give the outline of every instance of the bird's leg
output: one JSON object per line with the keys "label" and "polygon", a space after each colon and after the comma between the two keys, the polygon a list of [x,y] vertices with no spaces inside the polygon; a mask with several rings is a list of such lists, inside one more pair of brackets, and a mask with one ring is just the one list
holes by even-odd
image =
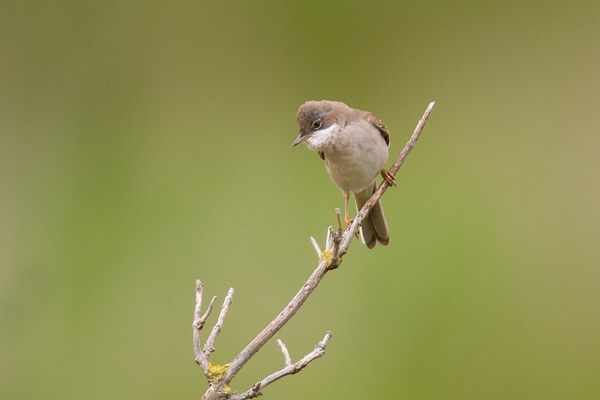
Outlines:
{"label": "bird's leg", "polygon": [[388,171],[384,169],[381,170],[381,175],[385,181],[390,185],[388,186],[392,186],[396,187],[395,179],[396,179],[394,175],[393,175]]}
{"label": "bird's leg", "polygon": [[350,228],[353,222],[353,220],[348,218],[348,209],[349,197],[349,193],[348,191],[344,191],[343,193],[345,201],[345,206],[344,221],[348,229]]}
{"label": "bird's leg", "polygon": [[[349,219],[348,216],[348,212],[349,192],[344,191],[343,194],[344,194],[345,202],[345,214],[344,218],[347,229],[350,229],[352,224],[353,224],[354,219]],[[354,234],[357,238],[359,237],[359,233],[358,228],[354,233]]]}

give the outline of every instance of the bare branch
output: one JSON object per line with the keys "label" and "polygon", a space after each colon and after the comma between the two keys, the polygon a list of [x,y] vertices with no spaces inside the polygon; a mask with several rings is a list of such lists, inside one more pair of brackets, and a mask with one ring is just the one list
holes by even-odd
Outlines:
{"label": "bare branch", "polygon": [[200,320],[200,324],[199,329],[201,330],[203,327],[213,308],[214,304],[217,299],[217,296],[213,296],[213,297],[210,302],[206,312],[205,313]]}
{"label": "bare branch", "polygon": [[194,350],[196,362],[198,362],[201,356],[200,333],[203,324],[200,322],[201,316],[202,295],[203,291],[203,286],[201,280],[196,280],[196,303],[194,315],[193,326],[193,338]]}
{"label": "bare branch", "polygon": [[193,339],[195,360],[206,374],[208,371],[208,360],[204,353],[202,352],[200,340],[200,331],[203,327],[212,310],[217,297],[213,297],[204,315],[200,317],[201,311],[203,288],[202,282],[200,280],[196,280],[196,304],[193,325]]}
{"label": "bare branch", "polygon": [[[382,183],[373,195],[364,205],[355,218],[350,228],[344,234],[343,240],[339,249],[339,257],[343,256],[347,251],[350,244],[360,224],[375,204],[385,192],[389,186],[389,183],[384,179]],[[411,137],[392,166],[389,172],[395,177],[395,176],[406,158],[415,145],[423,129],[431,111],[436,101],[429,103],[422,117],[419,121]]]}
{"label": "bare branch", "polygon": [[279,339],[278,338],[277,342],[284,356],[285,361],[285,365],[288,366],[292,364],[291,358],[288,350],[284,343]]}
{"label": "bare branch", "polygon": [[230,366],[223,380],[224,384],[229,384],[238,372],[261,347],[281,329],[298,310],[314,290],[329,270],[327,259],[322,259],[309,278],[299,291],[282,311],[278,315],[274,320],[270,323],[231,361]]}
{"label": "bare branch", "polygon": [[286,356],[287,350],[280,340],[277,341],[284,353],[286,360],[286,366],[280,370],[268,376],[259,382],[258,382],[249,390],[241,394],[232,396],[229,400],[242,400],[254,398],[260,396],[262,390],[270,384],[285,376],[297,373],[301,371],[305,367],[313,360],[320,357],[324,354],[326,345],[331,337],[331,332],[328,331],[322,341],[317,344],[314,350],[292,365],[289,353]]}
{"label": "bare branch", "polygon": [[310,239],[316,252],[319,257],[321,256],[322,252],[315,238],[311,236]]}
{"label": "bare branch", "polygon": [[339,208],[336,208],[335,210],[337,223],[338,233],[339,234],[341,234],[342,230],[341,213]]}
{"label": "bare branch", "polygon": [[222,328],[228,309],[232,302],[232,298],[234,290],[233,288],[230,288],[227,295],[225,299],[217,322],[213,328],[205,344],[203,352],[208,359],[208,355],[214,351],[214,343]]}
{"label": "bare branch", "polygon": [[332,227],[330,225],[327,231],[326,242],[326,250],[331,250],[333,246],[333,242],[334,232]]}

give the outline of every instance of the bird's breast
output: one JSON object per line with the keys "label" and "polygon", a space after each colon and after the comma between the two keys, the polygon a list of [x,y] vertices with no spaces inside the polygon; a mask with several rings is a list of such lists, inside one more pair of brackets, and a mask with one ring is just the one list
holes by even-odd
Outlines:
{"label": "bird's breast", "polygon": [[335,184],[343,191],[356,192],[361,191],[373,183],[380,172],[386,165],[388,158],[388,149],[385,141],[377,129],[365,121],[365,124],[354,124],[354,126],[347,126],[333,137],[324,153],[327,170]]}

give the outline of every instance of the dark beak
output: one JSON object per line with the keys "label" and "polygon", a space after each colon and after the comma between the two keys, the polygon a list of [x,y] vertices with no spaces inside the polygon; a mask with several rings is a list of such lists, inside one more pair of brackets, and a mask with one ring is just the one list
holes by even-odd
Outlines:
{"label": "dark beak", "polygon": [[306,135],[299,134],[297,138],[294,141],[292,145],[292,147],[294,147],[299,144],[303,142],[310,137],[310,134],[306,134]]}

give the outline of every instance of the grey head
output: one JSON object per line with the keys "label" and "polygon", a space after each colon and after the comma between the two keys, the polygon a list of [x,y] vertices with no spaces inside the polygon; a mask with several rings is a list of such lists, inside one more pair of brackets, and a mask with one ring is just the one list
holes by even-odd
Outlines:
{"label": "grey head", "polygon": [[293,142],[292,147],[293,147],[303,142],[311,136],[316,131],[327,129],[336,123],[341,126],[345,125],[346,118],[352,113],[352,109],[344,103],[340,102],[325,100],[320,101],[308,101],[301,105],[296,116],[298,127],[298,136]]}

